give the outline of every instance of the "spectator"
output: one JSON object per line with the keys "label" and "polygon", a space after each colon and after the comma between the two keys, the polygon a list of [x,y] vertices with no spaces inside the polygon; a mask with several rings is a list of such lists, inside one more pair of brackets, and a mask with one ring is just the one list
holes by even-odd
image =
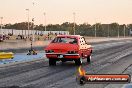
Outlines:
{"label": "spectator", "polygon": [[30,41],[32,41],[32,37],[30,37]]}
{"label": "spectator", "polygon": [[57,33],[55,33],[55,36],[57,36]]}
{"label": "spectator", "polygon": [[38,35],[38,40],[40,40],[39,36]]}
{"label": "spectator", "polygon": [[49,41],[50,34],[48,32],[48,39]]}

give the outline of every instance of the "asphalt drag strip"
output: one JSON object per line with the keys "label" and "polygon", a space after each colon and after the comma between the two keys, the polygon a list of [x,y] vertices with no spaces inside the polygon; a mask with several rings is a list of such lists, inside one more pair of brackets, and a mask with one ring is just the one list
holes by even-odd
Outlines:
{"label": "asphalt drag strip", "polygon": [[[132,48],[129,47],[132,47],[131,43],[130,45],[129,43],[128,45],[121,48],[122,52],[121,52],[114,51],[118,49],[114,49],[110,52],[108,52],[106,53],[110,53],[112,52],[116,54],[112,55],[112,53],[110,57],[110,54],[109,57],[105,55],[103,57],[103,55],[96,57],[96,54],[95,57],[93,56],[94,59],[91,64],[85,64],[83,65],[84,69],[88,72],[86,73],[93,74],[122,74],[126,68],[130,66],[132,62],[131,56],[132,58],[132,52],[130,52],[128,51],[131,51],[132,49]],[[51,86],[46,87],[48,88],[52,87],[57,88],[103,88],[107,86],[109,84],[87,84],[83,86],[78,85],[75,81],[75,77],[77,76],[73,75],[71,76],[73,77],[69,77],[63,80],[60,80],[60,81],[50,85]],[[98,58],[102,60],[96,60],[96,61],[94,60]],[[129,53],[124,54],[122,53],[126,53],[124,52],[129,52]],[[116,87],[108,87],[111,88],[118,88]],[[105,52],[107,51],[103,51]],[[113,85],[112,83],[111,85]]]}
{"label": "asphalt drag strip", "polygon": [[[14,86],[18,86],[21,88],[102,88],[110,86],[107,84],[87,84],[83,86],[78,85],[76,82],[76,78],[77,66],[75,66],[74,62],[68,62],[61,64],[63,63],[58,62],[56,67],[49,67],[48,65],[48,61],[46,61],[42,59],[37,61],[24,63],[0,68],[0,87]],[[90,64],[86,63],[86,60],[84,60],[83,66],[87,73],[100,74],[117,73],[124,73],[126,69],[127,68],[131,65],[132,61],[131,56],[132,58],[132,46],[131,41],[127,41],[129,42],[121,42],[113,45],[109,44],[107,45],[106,43],[94,45],[94,47],[95,51],[94,51],[92,56],[92,60]],[[98,46],[103,47],[103,48],[104,49],[100,48],[97,49]]]}

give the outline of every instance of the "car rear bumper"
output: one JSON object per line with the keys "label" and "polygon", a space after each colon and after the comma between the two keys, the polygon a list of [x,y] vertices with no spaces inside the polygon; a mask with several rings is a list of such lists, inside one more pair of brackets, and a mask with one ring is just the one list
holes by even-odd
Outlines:
{"label": "car rear bumper", "polygon": [[80,57],[80,55],[78,54],[68,54],[56,53],[46,53],[46,57],[48,58],[61,59],[70,59],[68,60],[73,59],[79,59]]}

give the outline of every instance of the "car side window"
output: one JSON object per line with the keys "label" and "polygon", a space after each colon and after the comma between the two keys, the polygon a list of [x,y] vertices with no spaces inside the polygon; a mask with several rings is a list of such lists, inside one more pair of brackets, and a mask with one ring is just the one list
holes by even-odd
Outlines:
{"label": "car side window", "polygon": [[52,42],[53,43],[64,43],[77,44],[78,42],[79,41],[75,38],[65,37],[59,37],[55,38]]}
{"label": "car side window", "polygon": [[82,40],[82,44],[85,45],[86,43],[85,38],[83,37],[80,39]]}

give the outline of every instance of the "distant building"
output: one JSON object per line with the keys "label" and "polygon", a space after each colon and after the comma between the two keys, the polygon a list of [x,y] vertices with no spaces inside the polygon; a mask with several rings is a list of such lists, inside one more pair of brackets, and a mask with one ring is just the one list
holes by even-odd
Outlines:
{"label": "distant building", "polygon": [[[23,30],[9,29],[1,29],[1,33],[3,33],[7,35],[7,34],[20,35],[26,35],[24,34],[28,35],[28,30]],[[69,35],[69,31],[43,31],[33,30],[29,30],[29,34],[46,34],[50,33],[57,34],[64,34]]]}

